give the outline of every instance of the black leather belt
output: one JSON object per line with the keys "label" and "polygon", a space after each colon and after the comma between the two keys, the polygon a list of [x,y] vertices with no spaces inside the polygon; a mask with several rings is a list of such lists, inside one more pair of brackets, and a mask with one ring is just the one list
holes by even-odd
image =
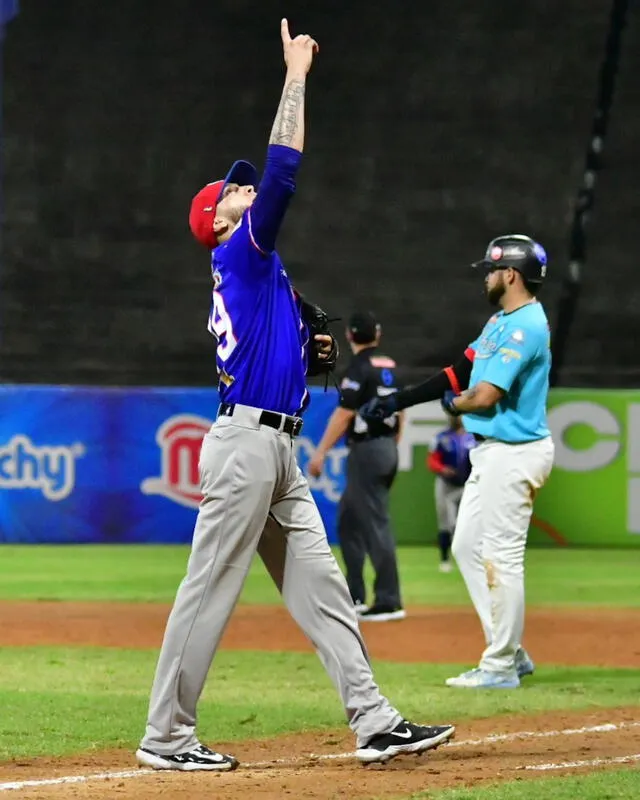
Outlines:
{"label": "black leather belt", "polygon": [[535,439],[516,441],[512,441],[498,440],[494,438],[485,436],[478,434],[473,434],[475,438],[478,443],[482,443],[488,441],[500,442],[500,443],[508,445],[522,445],[531,443],[536,441],[540,441],[539,439]]}
{"label": "black leather belt", "polygon": [[[302,430],[303,424],[302,418],[265,410],[260,413],[259,423],[286,433],[292,437],[298,436]],[[218,414],[231,417],[234,414],[235,404],[221,403]]]}

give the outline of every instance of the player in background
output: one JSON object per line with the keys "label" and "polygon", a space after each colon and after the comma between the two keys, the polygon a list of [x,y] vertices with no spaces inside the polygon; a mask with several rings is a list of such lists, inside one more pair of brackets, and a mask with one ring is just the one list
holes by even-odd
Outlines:
{"label": "player in background", "polygon": [[[401,433],[403,413],[395,414],[388,420],[368,425],[356,412],[369,399],[396,391],[395,361],[379,349],[382,329],[372,312],[355,312],[350,319],[345,333],[353,354],[340,385],[340,400],[328,423],[308,468],[310,475],[320,477],[327,452],[346,434],[349,450],[346,468],[346,483],[340,504],[338,518],[338,537],[346,569],[347,582],[360,620],[379,622],[403,619],[406,615],[401,599],[395,542],[389,512],[390,491],[397,472],[398,462],[397,444]],[[363,569],[367,555],[370,559],[375,573],[373,605],[367,607]]]}
{"label": "player in background", "polygon": [[520,644],[524,626],[524,554],[535,495],[546,481],[552,468],[554,448],[547,422],[547,403],[551,357],[549,324],[543,308],[536,297],[547,273],[547,256],[542,246],[525,235],[499,236],[489,244],[484,258],[473,265],[484,273],[486,296],[491,304],[501,309],[491,316],[478,339],[467,350],[462,360],[419,385],[371,402],[359,412],[367,419],[383,419],[410,405],[441,398],[446,413],[463,416],[464,427],[480,442],[471,452],[472,472],[465,485],[452,546],[454,555],[481,622],[487,643],[478,667],[446,681],[448,685],[465,688],[517,688],[523,675],[533,672],[533,664]]}
{"label": "player in background", "polygon": [[[236,162],[225,180],[208,185],[193,199],[189,224],[196,239],[210,250],[214,289],[210,326],[217,339],[220,404],[217,420],[204,438],[200,457],[201,499],[188,566],[169,617],[153,683],[145,735],[136,754],[139,764],[159,770],[233,770],[239,760],[201,744],[196,734],[196,708],[217,647],[236,604],[255,555],[258,551],[289,611],[314,646],[339,695],[357,742],[356,757],[363,762],[382,762],[402,753],[420,752],[434,748],[454,735],[452,725],[425,727],[408,722],[378,691],[346,582],[328,544],[320,515],[295,458],[294,440],[303,426],[299,415],[309,402],[305,376],[311,345],[300,302],[275,249],[277,236],[293,193],[304,141],[304,109],[306,78],[318,47],[309,35],[291,37],[286,19],[280,26],[287,75],[271,134],[264,173],[256,195],[257,172],[248,162]],[[331,337],[319,346],[332,350]]]}
{"label": "player in background", "polygon": [[452,567],[449,557],[453,533],[455,528],[464,485],[471,471],[470,452],[476,444],[475,436],[465,431],[460,417],[447,414],[448,427],[437,434],[426,462],[428,469],[436,475],[434,486],[436,514],[438,525],[438,545],[440,552],[439,570],[444,573],[451,573]]}

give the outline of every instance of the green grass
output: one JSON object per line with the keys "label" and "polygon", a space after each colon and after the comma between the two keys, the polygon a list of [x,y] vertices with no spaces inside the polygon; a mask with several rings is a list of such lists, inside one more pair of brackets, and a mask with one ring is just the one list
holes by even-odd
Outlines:
{"label": "green grass", "polygon": [[[0,648],[0,760],[76,753],[115,747],[134,748],[142,735],[157,651],[70,647]],[[204,741],[244,740],[308,730],[347,730],[343,711],[335,691],[316,657],[307,653],[219,652],[199,707],[199,732]],[[374,663],[376,679],[382,690],[410,719],[457,722],[459,740],[465,739],[466,723],[475,718],[495,718],[493,729],[500,732],[500,715],[638,705],[638,670],[579,668],[542,668],[516,692],[454,692],[443,685],[444,679],[469,665]],[[171,602],[185,569],[189,548],[169,546],[5,546],[0,547],[0,599]],[[527,556],[527,599],[530,606],[639,607],[640,550],[531,549]],[[640,796],[638,769],[564,778],[546,779],[419,794],[422,800],[547,800],[612,800]],[[434,548],[404,547],[399,553],[404,598],[407,605],[470,605],[460,574],[443,575],[437,572],[437,552]],[[281,602],[258,559],[246,583],[241,602],[268,604]]]}
{"label": "green grass", "polygon": [[[178,546],[23,546],[5,545],[0,548],[0,599],[63,600],[99,600],[172,602],[186,565],[189,548]],[[529,605],[544,605],[640,607],[638,576],[640,572],[640,550],[531,549],[527,555],[527,596]],[[444,576],[437,571],[437,554],[434,548],[404,547],[398,552],[405,602],[410,605],[469,605],[468,597],[459,573]],[[257,558],[241,598],[244,603],[280,603],[279,598],[260,562]]]}
{"label": "green grass", "polygon": [[[156,651],[95,648],[30,647],[0,649],[0,759],[49,754],[55,755],[115,747],[133,748],[143,732],[149,693],[157,655]],[[265,737],[303,730],[347,728],[339,698],[316,657],[309,654],[222,651],[218,654],[199,708],[199,731],[204,741],[236,740]],[[442,685],[445,678],[460,671],[461,665],[405,665],[378,661],[374,666],[380,689],[410,718],[427,721],[453,721],[459,725],[459,739],[465,738],[465,720],[510,714],[637,704],[637,671],[631,670],[568,668],[540,669],[533,680],[516,692],[455,692]],[[497,718],[494,728],[501,729]]]}
{"label": "green grass", "polygon": [[411,795],[410,800],[551,800],[628,800],[636,800],[640,794],[640,775],[638,769],[628,769],[611,771],[573,777],[550,778],[533,781],[525,780],[485,786],[481,788],[448,790],[436,792],[427,792]]}

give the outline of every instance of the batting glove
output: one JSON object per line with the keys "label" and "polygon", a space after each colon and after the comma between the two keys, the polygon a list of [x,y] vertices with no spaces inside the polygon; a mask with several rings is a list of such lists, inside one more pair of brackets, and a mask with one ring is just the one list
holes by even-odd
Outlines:
{"label": "batting glove", "polygon": [[444,411],[451,416],[457,417],[463,414],[456,407],[453,402],[456,396],[456,394],[452,391],[446,391],[441,401],[441,405]]}

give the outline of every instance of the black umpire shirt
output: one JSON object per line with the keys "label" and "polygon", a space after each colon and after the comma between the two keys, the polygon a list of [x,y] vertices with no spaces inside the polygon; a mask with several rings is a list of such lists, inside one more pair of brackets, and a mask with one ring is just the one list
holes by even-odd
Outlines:
{"label": "black umpire shirt", "polygon": [[[362,350],[357,354],[353,355],[340,385],[341,393],[340,405],[344,408],[356,411],[365,403],[374,397],[387,395],[399,389],[395,376],[396,362],[391,358],[381,353],[377,347],[373,346]],[[347,432],[347,439],[349,443],[375,438],[394,436],[399,432],[399,417],[395,414],[387,420],[368,424],[356,413]]]}

